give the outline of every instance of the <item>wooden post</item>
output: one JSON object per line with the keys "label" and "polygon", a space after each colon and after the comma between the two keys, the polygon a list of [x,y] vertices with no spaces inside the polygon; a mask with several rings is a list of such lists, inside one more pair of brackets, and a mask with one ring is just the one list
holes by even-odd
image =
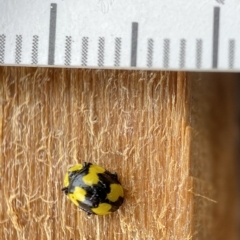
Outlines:
{"label": "wooden post", "polygon": [[[0,123],[1,127],[0,136],[1,147],[0,162],[1,179],[0,198],[1,205],[0,234],[5,239],[83,239],[87,240],[168,239],[239,239],[236,214],[237,210],[236,170],[237,142],[236,80],[235,74],[128,71],[26,68],[0,67]],[[117,172],[125,190],[125,202],[118,212],[105,216],[95,216],[87,217],[85,213],[77,209],[61,192],[64,175],[69,166],[84,161],[92,162],[102,166],[113,172]]]}

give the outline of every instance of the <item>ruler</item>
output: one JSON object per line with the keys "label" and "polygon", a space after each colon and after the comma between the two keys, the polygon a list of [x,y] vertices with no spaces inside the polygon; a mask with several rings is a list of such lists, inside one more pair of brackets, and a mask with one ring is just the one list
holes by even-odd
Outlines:
{"label": "ruler", "polygon": [[166,70],[213,71],[240,71],[240,0],[234,0],[147,0],[60,0],[56,1],[42,0],[0,0],[0,65],[49,66],[64,67],[141,69]]}

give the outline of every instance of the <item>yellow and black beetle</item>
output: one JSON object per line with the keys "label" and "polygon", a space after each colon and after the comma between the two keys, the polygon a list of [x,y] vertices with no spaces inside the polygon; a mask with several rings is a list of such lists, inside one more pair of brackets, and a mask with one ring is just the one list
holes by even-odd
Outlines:
{"label": "yellow and black beetle", "polygon": [[124,196],[123,189],[119,181],[116,173],[111,173],[100,166],[85,162],[85,163],[76,165],[70,168],[66,174],[64,180],[64,186],[62,189],[71,201],[81,209],[85,211],[89,215],[93,214],[100,215],[105,215],[115,211],[122,205]]}

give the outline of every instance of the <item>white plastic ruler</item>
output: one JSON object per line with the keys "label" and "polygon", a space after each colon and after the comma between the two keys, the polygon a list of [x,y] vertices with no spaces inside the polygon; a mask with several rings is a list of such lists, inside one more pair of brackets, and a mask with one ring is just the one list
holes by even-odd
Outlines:
{"label": "white plastic ruler", "polygon": [[63,66],[99,68],[134,68],[138,69],[175,70],[181,69],[199,71],[240,71],[240,0],[99,0],[59,0],[55,1],[47,0],[0,0],[0,65]]}

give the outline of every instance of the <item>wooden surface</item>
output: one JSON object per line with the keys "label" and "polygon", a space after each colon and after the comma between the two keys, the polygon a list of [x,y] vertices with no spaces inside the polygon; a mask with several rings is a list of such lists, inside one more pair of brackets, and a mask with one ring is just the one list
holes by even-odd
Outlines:
{"label": "wooden surface", "polygon": [[[0,191],[0,235],[5,239],[68,239],[98,240],[163,239],[224,239],[233,240],[238,239],[236,215],[237,207],[235,171],[237,143],[237,120],[234,88],[235,84],[235,75],[164,72],[112,71],[61,69],[48,69],[0,67],[0,130],[0,140],[1,144],[0,165],[1,186]],[[69,166],[82,161],[88,161],[99,164],[111,171],[116,171],[125,190],[125,202],[118,212],[105,216],[95,216],[87,217],[85,213],[77,209],[61,192],[64,174]]]}

